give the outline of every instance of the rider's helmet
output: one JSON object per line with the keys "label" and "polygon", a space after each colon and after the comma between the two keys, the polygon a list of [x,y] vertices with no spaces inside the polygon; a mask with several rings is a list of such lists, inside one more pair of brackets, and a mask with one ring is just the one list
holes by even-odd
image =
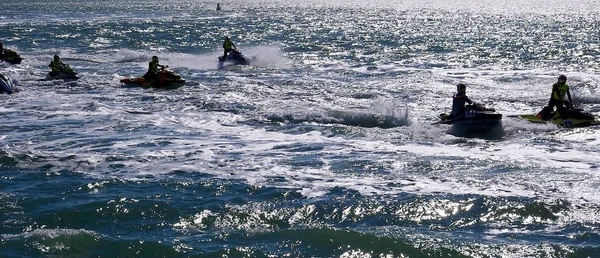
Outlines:
{"label": "rider's helmet", "polygon": [[567,76],[563,74],[561,74],[558,78],[559,81],[563,81],[566,82],[567,80]]}
{"label": "rider's helmet", "polygon": [[157,56],[153,56],[152,59],[153,62],[158,62],[159,61]]}
{"label": "rider's helmet", "polygon": [[464,93],[466,92],[466,85],[461,83],[457,85],[457,91]]}
{"label": "rider's helmet", "polygon": [[54,57],[53,57],[55,61],[58,61],[59,60],[59,56],[58,55],[54,55]]}
{"label": "rider's helmet", "polygon": [[226,36],[225,39],[226,40],[231,40],[230,36]]}

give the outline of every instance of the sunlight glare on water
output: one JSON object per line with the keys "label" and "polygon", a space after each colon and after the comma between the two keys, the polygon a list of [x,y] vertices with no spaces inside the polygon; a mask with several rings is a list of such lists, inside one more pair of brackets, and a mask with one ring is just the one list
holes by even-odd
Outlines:
{"label": "sunlight glare on water", "polygon": [[[0,209],[5,216],[0,233],[2,257],[79,255],[128,257],[231,256],[352,257],[375,256],[406,257],[593,257],[598,251],[598,209],[599,127],[565,128],[549,123],[531,124],[516,115],[535,114],[546,104],[558,74],[566,74],[575,106],[600,117],[598,6],[595,1],[452,1],[222,1],[223,11],[215,11],[217,1],[180,0],[176,1],[72,1],[66,4],[31,1],[5,0],[0,3],[0,38],[5,48],[14,49],[25,59],[18,65],[0,62],[0,71],[16,80],[21,92],[0,97]],[[501,126],[492,135],[476,134],[438,123],[440,114],[449,112],[457,83],[466,83],[468,98],[503,114]],[[171,89],[145,88],[121,84],[120,79],[143,76],[153,55],[187,81],[184,86]],[[75,81],[38,81],[46,76],[49,61],[55,54],[75,68],[81,78]],[[224,36],[231,36],[241,53],[252,60],[249,65],[231,65],[218,70]]]}

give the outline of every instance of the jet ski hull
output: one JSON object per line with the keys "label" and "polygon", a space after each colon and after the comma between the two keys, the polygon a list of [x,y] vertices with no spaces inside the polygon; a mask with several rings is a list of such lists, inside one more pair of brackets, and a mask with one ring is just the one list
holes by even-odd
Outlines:
{"label": "jet ski hull", "polygon": [[458,124],[467,125],[496,124],[501,123],[502,115],[498,113],[492,108],[487,108],[478,104],[473,104],[465,107],[465,112],[454,117],[450,117],[450,116],[446,114],[442,114],[438,117],[442,120],[436,123],[440,124]]}
{"label": "jet ski hull", "polygon": [[161,84],[160,80],[154,81],[149,80],[151,81],[146,80],[144,77],[137,77],[135,78],[125,78],[120,80],[120,82],[128,86],[147,88],[166,88],[164,89],[173,88],[177,88],[185,85],[186,81],[182,79],[180,80],[173,81],[167,82],[165,79]]}
{"label": "jet ski hull", "polygon": [[489,111],[481,111],[479,112],[474,112],[469,115],[461,115],[450,119],[447,115],[443,118],[445,114],[441,115],[442,121],[437,123],[444,124],[458,124],[469,125],[490,124],[494,124],[501,123],[502,118],[501,114]]}
{"label": "jet ski hull", "polygon": [[529,122],[534,123],[551,123],[561,127],[568,128],[574,128],[585,127],[589,126],[600,125],[600,121],[594,118],[578,118],[576,117],[564,119],[557,115],[556,117],[549,120],[544,120],[536,115],[519,115],[517,116]]}
{"label": "jet ski hull", "polygon": [[535,115],[530,114],[518,115],[515,117],[519,117],[529,122],[536,123],[551,123],[561,127],[570,128],[584,127],[596,125],[600,125],[600,121],[595,118],[591,113],[586,112],[582,109],[568,105],[565,111],[567,112],[567,117],[566,119],[561,116],[560,113],[552,110],[548,107],[545,107],[539,112]]}
{"label": "jet ski hull", "polygon": [[76,75],[78,74],[73,74],[59,73],[58,75],[54,76],[47,75],[47,77],[43,79],[40,79],[40,81],[44,81],[61,80],[77,80],[81,78]]}
{"label": "jet ski hull", "polygon": [[244,56],[241,52],[235,51],[231,51],[224,59],[223,56],[222,56],[218,58],[219,61],[218,64],[220,70],[226,66],[233,65],[248,65],[250,64],[250,60]]}
{"label": "jet ski hull", "polygon": [[17,87],[16,87],[11,79],[7,76],[1,73],[0,74],[0,93],[4,93],[9,94],[15,93],[19,91]]}
{"label": "jet ski hull", "polygon": [[53,76],[49,73],[47,75],[44,79],[40,79],[39,81],[43,81],[62,80],[69,81],[73,80],[77,80],[80,78],[77,74],[77,73],[71,66],[67,65],[65,65],[58,74],[57,74]]}
{"label": "jet ski hull", "polygon": [[1,60],[9,63],[12,64],[19,64],[21,63],[23,59],[19,54],[12,50],[8,49],[4,49],[4,55]]}
{"label": "jet ski hull", "polygon": [[120,80],[120,82],[128,86],[140,87],[147,88],[156,88],[169,89],[178,88],[186,84],[186,80],[182,79],[180,75],[170,70],[163,69],[159,74],[159,78],[155,80],[148,80],[143,77],[129,78],[125,78]]}
{"label": "jet ski hull", "polygon": [[503,133],[502,118],[502,114],[497,113],[494,109],[486,108],[479,105],[475,105],[471,106],[467,106],[465,112],[455,117],[450,118],[450,116],[446,114],[442,114],[439,116],[441,120],[433,124],[445,124],[452,125],[447,132],[453,135],[463,137],[473,137],[471,136],[494,138],[502,137]]}

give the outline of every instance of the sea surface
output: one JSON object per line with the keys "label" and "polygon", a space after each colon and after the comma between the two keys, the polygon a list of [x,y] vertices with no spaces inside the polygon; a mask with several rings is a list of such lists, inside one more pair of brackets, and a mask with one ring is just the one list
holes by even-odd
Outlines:
{"label": "sea surface", "polygon": [[[18,66],[0,62],[0,70],[18,83],[21,93],[0,96],[0,257],[600,257],[600,126],[568,129],[549,124],[532,124],[513,115],[537,113],[549,101],[551,86],[560,74],[567,74],[574,104],[600,117],[600,2],[583,0],[428,0],[384,1],[246,0],[212,1],[188,0],[1,0],[0,5],[0,41],[25,59]],[[439,114],[449,112],[457,83],[466,83],[468,97],[503,114],[502,127],[492,134],[459,134],[448,125],[435,124]],[[153,54],[188,81],[184,87],[168,90],[123,86],[119,79],[143,75]],[[216,68],[224,36],[230,36],[238,49],[253,60],[250,65]],[[53,54],[75,68],[82,79],[74,81],[37,81],[47,74]]]}

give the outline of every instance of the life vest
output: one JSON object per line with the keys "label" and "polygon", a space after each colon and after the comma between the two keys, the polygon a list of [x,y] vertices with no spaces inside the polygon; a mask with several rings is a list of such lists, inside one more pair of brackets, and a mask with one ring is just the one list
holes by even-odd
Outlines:
{"label": "life vest", "polygon": [[50,66],[52,70],[52,72],[59,72],[61,69],[63,65],[63,63],[59,60],[60,61],[52,60],[50,64]]}
{"label": "life vest", "polygon": [[225,40],[225,42],[223,44],[223,48],[228,49],[232,49],[232,46],[233,44],[231,40]]}
{"label": "life vest", "polygon": [[148,72],[153,74],[157,74],[158,72],[158,62],[154,62],[152,61],[150,62],[149,63],[149,70]]}
{"label": "life vest", "polygon": [[569,89],[569,86],[566,84],[560,85],[554,84],[553,87],[552,99],[559,100],[564,100],[564,98],[566,94]]}

